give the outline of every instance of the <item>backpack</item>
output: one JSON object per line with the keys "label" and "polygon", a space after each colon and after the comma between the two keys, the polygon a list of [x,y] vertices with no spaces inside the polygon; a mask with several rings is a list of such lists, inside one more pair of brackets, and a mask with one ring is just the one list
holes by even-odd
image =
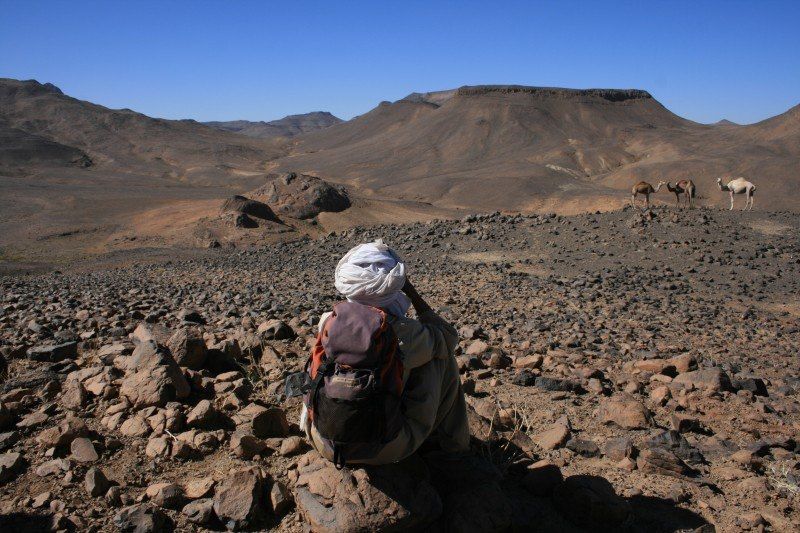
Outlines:
{"label": "backpack", "polygon": [[356,461],[371,458],[387,443],[396,437],[402,425],[401,398],[403,387],[403,362],[396,335],[383,310],[353,302],[344,302],[337,304],[319,332],[306,367],[307,382],[304,400],[310,419],[322,438],[324,446],[332,453],[333,461],[337,468],[342,468],[347,461]]}

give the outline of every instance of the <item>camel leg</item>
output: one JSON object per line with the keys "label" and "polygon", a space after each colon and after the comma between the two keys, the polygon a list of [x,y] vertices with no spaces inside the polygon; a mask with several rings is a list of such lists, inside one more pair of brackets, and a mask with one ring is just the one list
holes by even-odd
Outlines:
{"label": "camel leg", "polygon": [[636,195],[635,193],[631,195],[631,205],[634,209],[635,207],[635,201]]}
{"label": "camel leg", "polygon": [[749,210],[751,211],[753,207],[754,199],[754,195],[750,195],[749,198]]}
{"label": "camel leg", "polygon": [[730,206],[729,210],[733,210],[734,204],[734,196],[733,191],[731,191],[729,192],[730,196]]}
{"label": "camel leg", "polygon": [[645,204],[645,210],[649,210],[650,209],[649,196],[651,195],[647,194],[645,196],[646,201]]}

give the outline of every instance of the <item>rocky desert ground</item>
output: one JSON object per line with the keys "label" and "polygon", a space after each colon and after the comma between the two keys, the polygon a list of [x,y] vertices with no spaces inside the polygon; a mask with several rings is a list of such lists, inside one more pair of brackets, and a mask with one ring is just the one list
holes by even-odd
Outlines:
{"label": "rocky desert ground", "polygon": [[[4,365],[0,417],[0,529],[11,531],[206,531],[210,530],[347,531],[397,530],[470,531],[797,531],[800,527],[800,378],[797,359],[800,346],[800,218],[796,213],[657,209],[645,212],[628,208],[600,214],[472,215],[454,220],[360,228],[256,246],[197,251],[193,257],[142,261],[112,268],[100,262],[36,275],[0,277],[0,351]],[[469,407],[476,463],[446,470],[434,452],[420,454],[397,466],[337,471],[310,453],[296,425],[300,400],[283,398],[283,377],[304,365],[318,317],[338,299],[333,286],[333,267],[349,246],[382,237],[407,260],[410,277],[437,309],[460,329],[458,357]]]}

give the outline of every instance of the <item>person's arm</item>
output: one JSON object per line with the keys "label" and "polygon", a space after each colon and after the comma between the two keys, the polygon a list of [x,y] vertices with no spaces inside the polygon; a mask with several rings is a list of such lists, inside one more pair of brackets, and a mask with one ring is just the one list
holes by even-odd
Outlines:
{"label": "person's arm", "polygon": [[418,321],[405,318],[399,319],[395,325],[399,336],[403,344],[402,348],[406,356],[406,368],[415,368],[422,365],[435,358],[443,359],[452,356],[458,343],[458,334],[455,328],[437,314],[431,307],[419,294],[410,282],[407,280],[403,290],[411,301],[418,315]]}
{"label": "person's arm", "polygon": [[424,314],[433,310],[430,306],[419,294],[414,286],[407,278],[403,287],[402,290],[408,297],[417,313],[420,317]]}

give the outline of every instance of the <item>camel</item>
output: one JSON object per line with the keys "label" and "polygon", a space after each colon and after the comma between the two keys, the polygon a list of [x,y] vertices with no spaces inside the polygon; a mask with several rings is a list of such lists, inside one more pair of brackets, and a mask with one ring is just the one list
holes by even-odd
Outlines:
{"label": "camel", "polygon": [[754,193],[757,187],[754,184],[742,177],[729,180],[724,186],[721,178],[717,178],[717,185],[721,191],[729,191],[730,197],[730,206],[729,210],[733,210],[734,204],[734,194],[746,194],[746,201],[743,210],[752,210]]}
{"label": "camel", "polygon": [[649,199],[650,194],[657,193],[666,182],[660,181],[654,189],[650,183],[643,181],[636,183],[632,189],[631,204],[634,208],[636,206],[635,201],[637,196],[641,194],[645,196],[645,209],[649,209],[650,206]]}
{"label": "camel", "polygon": [[676,195],[676,208],[680,208],[680,200],[682,194],[686,201],[686,206],[690,208],[694,207],[693,201],[695,197],[696,187],[691,179],[677,181],[675,186],[673,187],[669,181],[666,185],[668,190]]}

